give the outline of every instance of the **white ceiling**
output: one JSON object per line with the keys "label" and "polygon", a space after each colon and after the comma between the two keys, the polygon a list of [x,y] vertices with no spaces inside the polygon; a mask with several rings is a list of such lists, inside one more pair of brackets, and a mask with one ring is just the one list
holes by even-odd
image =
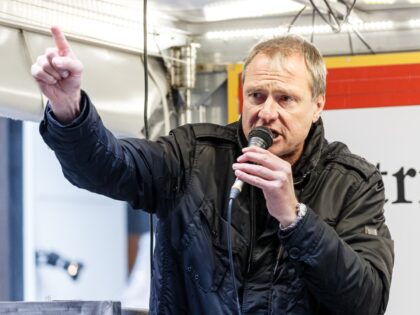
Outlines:
{"label": "white ceiling", "polygon": [[[227,4],[237,2],[244,3],[251,2],[244,0],[240,1],[236,0],[181,0],[154,0],[153,5],[163,11],[183,22],[200,22],[205,23],[206,21],[204,12],[206,7],[213,6],[220,4]],[[416,8],[420,8],[420,0],[357,0],[353,11],[356,13],[373,13],[377,11]],[[353,4],[353,0],[326,0],[332,7],[342,7],[341,3],[345,2],[349,5]],[[306,14],[310,13],[312,10],[312,6],[310,0],[295,0],[293,1],[307,6]],[[314,0],[312,2],[321,9],[325,7],[325,0]],[[300,10],[296,10],[293,12],[289,12],[282,14],[276,14],[282,16],[287,16],[295,14]],[[268,0],[259,0],[258,3],[260,6],[264,6],[266,1],[271,2]],[[265,16],[272,16],[276,13],[270,12]],[[287,0],[278,0],[277,2],[282,4]]]}
{"label": "white ceiling", "polygon": [[[294,0],[299,5],[292,11],[280,13],[292,0],[154,0],[148,2],[148,37],[149,53],[159,54],[167,48],[180,45],[193,41],[199,43],[198,60],[202,63],[229,63],[241,61],[251,46],[261,39],[289,32],[296,33],[313,40],[324,55],[341,55],[416,50],[420,50],[420,0],[357,0],[351,16],[351,26],[341,23],[345,14],[343,9],[352,5],[353,0],[312,0],[315,5],[325,12],[325,3],[330,4],[343,27],[340,33],[333,29],[316,13],[314,21],[311,0]],[[0,24],[49,33],[50,25],[60,25],[67,35],[77,39],[140,52],[143,48],[142,0],[0,0]],[[212,8],[214,15],[213,20],[208,20],[205,13],[208,8]],[[299,10],[306,5],[306,9],[296,18]],[[257,11],[261,16],[248,17]],[[222,3],[231,5],[223,8]],[[263,8],[269,9],[264,13]],[[360,20],[354,22],[355,17]]]}
{"label": "white ceiling", "polygon": [[[193,40],[201,45],[198,55],[200,63],[224,63],[237,62],[242,60],[251,46],[263,38],[273,36],[270,32],[278,28],[287,29],[293,22],[292,32],[297,32],[309,39],[311,35],[312,24],[328,32],[315,32],[312,39],[324,55],[339,55],[362,54],[420,50],[420,0],[357,0],[353,10],[351,16],[364,23],[366,27],[361,27],[355,31],[345,28],[340,32],[333,32],[317,12],[313,23],[312,16],[313,8],[310,0],[294,0],[307,7],[295,22],[299,9],[292,12],[278,13],[269,12],[263,16],[211,21],[205,20],[204,7],[218,3],[230,3],[235,2],[240,4],[251,3],[252,0],[237,1],[233,0],[191,0],[187,1],[155,0],[157,6],[179,21],[181,26],[191,34]],[[314,0],[312,2],[319,7],[321,12],[325,12],[325,1],[327,1],[339,17],[345,7],[342,3],[346,1],[348,7],[352,6],[353,0]],[[259,0],[253,8],[263,7],[266,3],[273,0]],[[226,38],[213,38],[208,34],[224,33]],[[230,10],[234,12],[241,10],[240,6],[235,10]],[[285,3],[285,0],[277,0],[278,3]],[[418,26],[413,26],[412,21],[416,21]],[[390,28],[379,28],[384,24]]]}

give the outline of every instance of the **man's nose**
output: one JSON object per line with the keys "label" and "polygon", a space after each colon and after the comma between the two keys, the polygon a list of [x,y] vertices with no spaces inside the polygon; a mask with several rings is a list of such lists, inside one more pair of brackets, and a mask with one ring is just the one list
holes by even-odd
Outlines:
{"label": "man's nose", "polygon": [[261,108],[258,115],[260,119],[265,120],[263,121],[268,122],[274,120],[278,117],[278,108],[277,110],[278,105],[276,104],[275,100],[270,97],[268,97]]}

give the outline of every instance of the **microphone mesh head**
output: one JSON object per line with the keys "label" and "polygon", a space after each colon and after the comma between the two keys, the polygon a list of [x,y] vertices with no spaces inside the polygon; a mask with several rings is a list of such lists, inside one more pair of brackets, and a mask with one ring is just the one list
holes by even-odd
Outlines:
{"label": "microphone mesh head", "polygon": [[250,142],[252,138],[259,138],[263,140],[264,141],[266,145],[264,148],[268,148],[272,145],[273,139],[273,134],[269,128],[263,126],[259,126],[251,130],[249,134],[249,140]]}

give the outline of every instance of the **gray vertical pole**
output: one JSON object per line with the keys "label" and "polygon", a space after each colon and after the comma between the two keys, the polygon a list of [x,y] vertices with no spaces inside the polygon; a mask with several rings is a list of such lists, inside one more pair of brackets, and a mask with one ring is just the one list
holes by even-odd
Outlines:
{"label": "gray vertical pole", "polygon": [[8,122],[4,119],[0,119],[0,300],[9,300],[10,294],[10,280],[9,276],[10,272],[10,265],[9,260],[10,256],[9,227],[9,183],[8,176],[9,178],[8,166],[9,162],[8,141]]}
{"label": "gray vertical pole", "polygon": [[23,222],[22,165],[22,123],[20,122],[0,118],[0,300],[7,301],[23,300]]}
{"label": "gray vertical pole", "polygon": [[23,212],[23,158],[22,154],[23,150],[22,145],[23,141],[22,134],[22,121],[9,120],[9,186],[9,237],[10,255],[9,262],[11,271],[9,275],[10,291],[10,301],[16,301],[23,300]]}

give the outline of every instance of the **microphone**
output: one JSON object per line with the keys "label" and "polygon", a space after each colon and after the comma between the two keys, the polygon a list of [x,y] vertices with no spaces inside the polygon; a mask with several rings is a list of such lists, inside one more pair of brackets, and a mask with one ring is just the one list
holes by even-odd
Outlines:
{"label": "microphone", "polygon": [[[272,144],[273,140],[273,134],[269,128],[263,126],[259,126],[251,130],[249,134],[249,138],[248,147],[255,146],[265,149],[269,148]],[[244,182],[237,178],[231,188],[230,193],[229,199],[234,199],[241,193]]]}

